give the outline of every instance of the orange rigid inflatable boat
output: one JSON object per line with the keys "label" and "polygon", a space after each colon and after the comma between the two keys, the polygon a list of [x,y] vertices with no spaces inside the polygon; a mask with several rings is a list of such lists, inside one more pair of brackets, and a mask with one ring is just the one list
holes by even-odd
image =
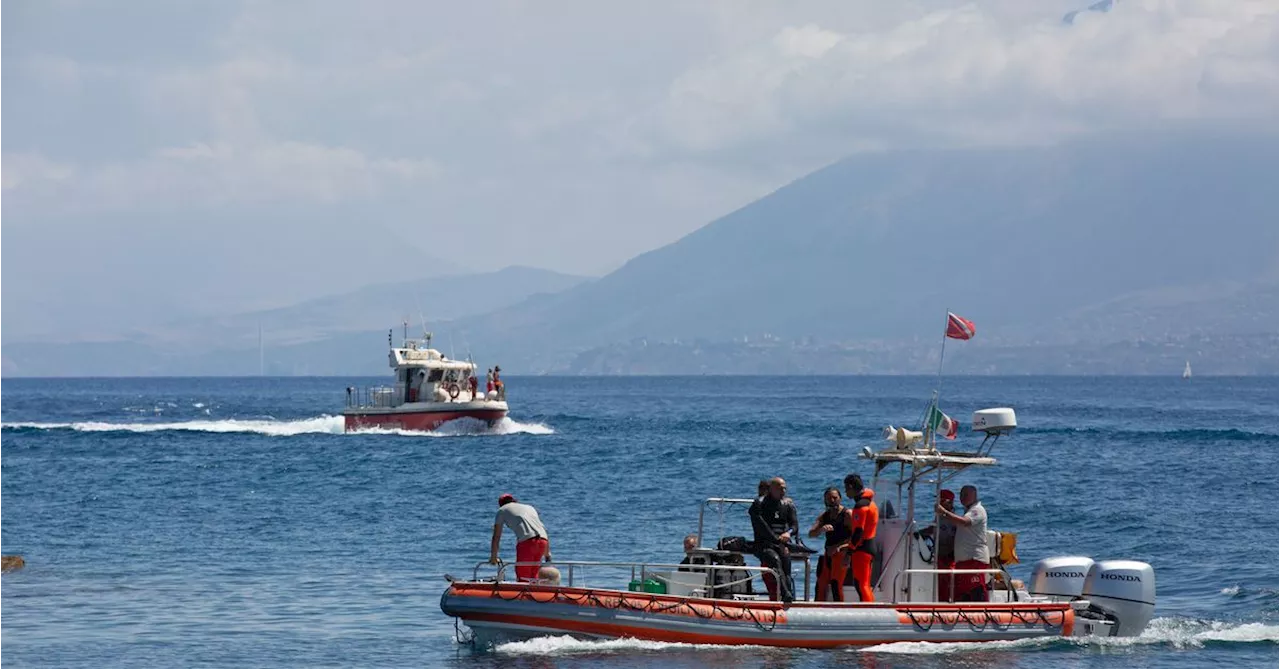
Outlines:
{"label": "orange rigid inflatable boat", "polygon": [[484,642],[564,634],[586,638],[625,638],[682,643],[817,648],[878,644],[901,641],[965,641],[1012,640],[1045,636],[1071,636],[1076,617],[1069,603],[950,604],[882,604],[802,602],[740,601],[515,583],[458,583],[453,583],[442,597],[441,609],[465,622]]}
{"label": "orange rigid inflatable boat", "polygon": [[[874,491],[881,510],[873,547],[873,602],[859,602],[856,589],[846,583],[843,602],[812,601],[810,556],[804,548],[792,551],[792,558],[803,570],[803,589],[796,587],[796,602],[773,601],[755,584],[766,571],[775,579],[790,576],[759,566],[739,537],[726,537],[711,547],[704,545],[708,509],[719,510],[722,538],[726,510],[752,503],[749,499],[709,498],[700,505],[697,544],[684,564],[570,561],[544,564],[538,579],[526,582],[508,580],[510,565],[498,565],[495,576],[481,577],[487,563],[477,564],[470,580],[453,579],[441,598],[441,609],[471,630],[470,639],[483,644],[542,636],[569,635],[586,639],[617,638],[708,644],[819,648],[922,641],[937,642],[1013,640],[1049,636],[1137,636],[1155,613],[1155,575],[1149,564],[1126,560],[1095,560],[1082,556],[1050,557],[1037,562],[1026,585],[1010,577],[1007,566],[1016,562],[1016,536],[987,531],[991,562],[987,569],[937,569],[928,524],[937,522],[933,504],[944,484],[970,467],[997,464],[990,453],[999,437],[1013,432],[1017,423],[1012,408],[975,411],[972,428],[985,436],[975,451],[939,452],[928,427],[920,432],[887,428],[888,447],[876,452],[864,447],[861,455],[875,463]],[[940,601],[940,580],[966,576],[986,583],[985,602]]]}

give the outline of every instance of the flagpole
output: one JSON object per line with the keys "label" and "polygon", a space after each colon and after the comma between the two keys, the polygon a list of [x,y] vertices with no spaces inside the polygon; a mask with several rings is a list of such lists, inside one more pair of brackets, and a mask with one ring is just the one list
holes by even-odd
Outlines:
{"label": "flagpole", "polygon": [[928,427],[928,431],[926,434],[926,445],[936,450],[936,431],[932,426],[933,412],[938,411],[938,402],[940,395],[942,380],[942,373],[945,356],[945,346],[947,338],[946,333],[949,325],[950,313],[948,308],[944,313],[944,332],[941,345],[939,363],[934,392],[930,407],[926,415],[926,423]]}
{"label": "flagpole", "polygon": [[946,335],[950,320],[950,313],[948,309],[944,315],[944,334],[942,338],[942,342],[937,377],[937,392],[940,392],[942,377],[943,363],[945,356],[945,346],[947,338]]}

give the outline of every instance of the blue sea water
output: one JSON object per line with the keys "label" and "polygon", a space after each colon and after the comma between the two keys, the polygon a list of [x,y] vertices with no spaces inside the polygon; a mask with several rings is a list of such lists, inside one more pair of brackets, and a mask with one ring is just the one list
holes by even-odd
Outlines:
{"label": "blue sea water", "polygon": [[[882,377],[700,378],[512,378],[508,386],[513,418],[492,431],[464,425],[429,435],[343,434],[338,416],[346,387],[364,378],[5,380],[2,398],[2,551],[24,555],[26,568],[0,577],[2,659],[12,667],[506,667],[1167,667],[1276,666],[1278,661],[1278,402],[1276,378],[946,378],[942,408],[961,420],[980,407],[1013,406],[1021,427],[995,451],[1002,465],[964,475],[980,488],[994,528],[1019,533],[1020,578],[1038,558],[1065,553],[1149,561],[1157,571],[1158,615],[1142,638],[971,644],[901,644],[833,651],[716,648],[625,640],[592,642],[550,637],[477,651],[455,641],[453,621],[438,610],[444,572],[465,575],[486,556],[496,497],[507,490],[540,508],[560,560],[678,559],[682,536],[695,529],[699,500],[713,495],[749,496],[761,477],[783,474],[806,522],[819,511],[821,490],[851,472],[871,473],[856,455],[863,445],[878,445],[882,427],[917,423],[935,382],[931,378]],[[962,432],[957,444],[976,445],[976,437]]]}

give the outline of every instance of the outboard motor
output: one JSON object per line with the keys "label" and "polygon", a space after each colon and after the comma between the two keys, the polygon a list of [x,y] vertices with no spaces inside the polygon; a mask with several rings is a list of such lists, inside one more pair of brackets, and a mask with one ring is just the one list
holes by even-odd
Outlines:
{"label": "outboard motor", "polygon": [[1094,615],[1113,622],[1112,636],[1137,636],[1143,631],[1153,616],[1155,607],[1155,581],[1153,568],[1148,563],[1126,560],[1107,560],[1096,563],[1089,569],[1081,595],[1090,602],[1085,615]]}
{"label": "outboard motor", "polygon": [[1069,601],[1081,597],[1087,577],[1095,563],[1091,558],[1079,556],[1065,556],[1042,559],[1034,565],[1027,591],[1029,595],[1047,597],[1052,601]]}

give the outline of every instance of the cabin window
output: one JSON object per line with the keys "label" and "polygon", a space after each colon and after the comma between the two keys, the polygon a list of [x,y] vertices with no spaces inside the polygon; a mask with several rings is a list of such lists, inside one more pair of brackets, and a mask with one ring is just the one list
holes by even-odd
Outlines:
{"label": "cabin window", "polygon": [[436,383],[440,382],[443,376],[443,370],[436,369],[430,371],[428,378],[428,382]]}

